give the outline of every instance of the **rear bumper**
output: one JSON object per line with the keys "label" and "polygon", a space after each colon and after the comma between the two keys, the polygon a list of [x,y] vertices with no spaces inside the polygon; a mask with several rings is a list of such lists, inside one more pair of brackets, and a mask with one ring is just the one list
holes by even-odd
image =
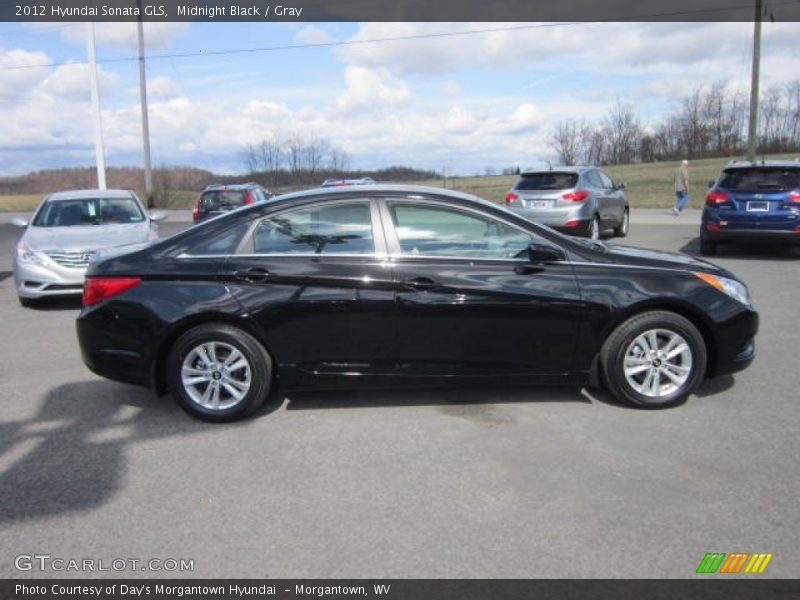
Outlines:
{"label": "rear bumper", "polygon": [[151,358],[144,348],[135,348],[121,340],[118,334],[119,323],[114,314],[105,307],[101,306],[95,309],[84,309],[76,322],[77,335],[83,362],[92,372],[103,377],[117,381],[148,387],[152,387]]}

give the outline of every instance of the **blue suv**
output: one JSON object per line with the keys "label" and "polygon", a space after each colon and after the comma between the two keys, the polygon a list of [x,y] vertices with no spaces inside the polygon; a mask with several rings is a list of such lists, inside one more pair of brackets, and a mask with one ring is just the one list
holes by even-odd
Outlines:
{"label": "blue suv", "polygon": [[757,162],[741,161],[731,161],[723,170],[717,180],[710,183],[703,212],[700,236],[702,254],[713,255],[719,242],[752,241],[774,242],[800,245],[800,161],[762,161]]}

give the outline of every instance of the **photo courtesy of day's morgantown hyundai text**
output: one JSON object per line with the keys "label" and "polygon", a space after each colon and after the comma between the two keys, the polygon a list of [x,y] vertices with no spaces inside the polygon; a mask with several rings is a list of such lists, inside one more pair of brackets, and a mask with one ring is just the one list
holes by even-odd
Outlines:
{"label": "photo courtesy of day's morgantown hyundai text", "polygon": [[758,319],[745,285],[727,270],[698,258],[566,236],[495,204],[462,193],[424,187],[375,184],[324,188],[290,194],[240,208],[139,251],[106,259],[89,267],[77,329],[84,361],[96,374],[172,393],[187,412],[211,422],[238,419],[257,410],[273,388],[454,385],[467,383],[592,385],[605,387],[618,401],[641,407],[666,407],[681,404],[703,379],[745,369],[754,358]]}

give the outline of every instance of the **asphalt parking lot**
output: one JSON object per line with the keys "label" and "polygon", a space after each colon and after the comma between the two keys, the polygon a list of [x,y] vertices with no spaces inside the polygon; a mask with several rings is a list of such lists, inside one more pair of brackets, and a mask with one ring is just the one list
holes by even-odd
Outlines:
{"label": "asphalt parking lot", "polygon": [[[0,577],[87,576],[80,572],[17,571],[13,562],[19,554],[43,554],[68,559],[194,559],[194,572],[104,572],[96,576],[143,576],[317,578],[335,577],[508,578],[549,577],[691,577],[706,552],[773,552],[765,577],[800,577],[800,443],[797,309],[800,304],[800,257],[786,249],[724,248],[717,260],[747,281],[762,319],[756,363],[747,371],[706,383],[683,407],[660,411],[633,410],[613,404],[604,395],[580,389],[485,389],[302,394],[286,397],[248,422],[210,426],[188,417],[168,398],[157,399],[150,391],[102,380],[89,372],[81,362],[73,327],[79,305],[60,301],[35,310],[19,307],[9,275],[12,251],[21,231],[0,223],[0,382]],[[635,214],[627,243],[697,253],[697,227],[683,218],[656,224],[638,224]],[[172,233],[186,224],[166,222],[161,231]]]}

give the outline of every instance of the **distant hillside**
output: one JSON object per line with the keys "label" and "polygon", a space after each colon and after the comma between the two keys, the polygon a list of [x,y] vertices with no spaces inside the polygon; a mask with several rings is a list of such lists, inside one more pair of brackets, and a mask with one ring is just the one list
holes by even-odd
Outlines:
{"label": "distant hillside", "polygon": [[[162,204],[166,206],[170,192],[181,191],[197,191],[211,183],[228,183],[257,182],[270,189],[283,190],[296,187],[309,187],[318,185],[324,180],[330,178],[354,178],[371,177],[377,181],[414,181],[437,177],[435,172],[400,166],[394,166],[374,171],[362,170],[337,171],[326,169],[298,169],[294,170],[282,169],[271,172],[256,172],[238,176],[218,175],[206,170],[182,166],[170,166],[153,169],[153,181],[155,194],[163,200]],[[45,194],[60,190],[93,188],[97,186],[95,167],[81,167],[43,170],[12,177],[0,177],[0,195]],[[111,188],[133,189],[140,190],[144,188],[143,169],[136,167],[109,167],[106,172],[107,186]]]}

